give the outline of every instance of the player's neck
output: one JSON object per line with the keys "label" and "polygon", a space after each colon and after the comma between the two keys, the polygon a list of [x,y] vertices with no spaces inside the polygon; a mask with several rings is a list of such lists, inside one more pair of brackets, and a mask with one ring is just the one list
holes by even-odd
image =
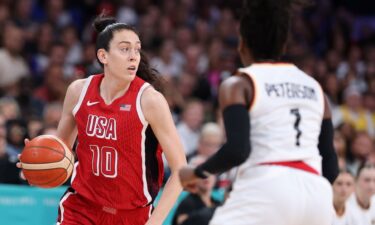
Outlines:
{"label": "player's neck", "polygon": [[105,75],[100,85],[100,94],[106,104],[110,104],[116,99],[124,95],[125,93],[128,89],[131,83],[123,80],[119,80],[114,78],[109,79]]}
{"label": "player's neck", "polygon": [[359,196],[356,193],[355,197],[358,204],[361,208],[366,210],[370,208],[370,203],[369,199]]}
{"label": "player's neck", "polygon": [[13,58],[15,58],[19,56],[19,55],[16,51],[12,51],[8,49],[6,49],[6,51],[9,55],[10,56]]}
{"label": "player's neck", "polygon": [[254,63],[254,62],[253,58],[249,55],[244,55],[246,56],[242,56],[242,62],[244,67],[250,66],[250,65]]}
{"label": "player's neck", "polygon": [[345,211],[345,202],[341,203],[336,203],[338,202],[334,203],[334,208],[336,212],[336,215],[340,217],[340,216],[344,215]]}

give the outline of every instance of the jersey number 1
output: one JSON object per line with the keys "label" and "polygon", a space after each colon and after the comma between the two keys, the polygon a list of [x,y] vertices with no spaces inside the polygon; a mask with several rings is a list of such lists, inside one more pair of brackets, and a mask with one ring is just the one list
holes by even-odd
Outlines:
{"label": "jersey number 1", "polygon": [[300,146],[300,137],[302,133],[303,132],[299,129],[299,125],[301,120],[301,115],[298,108],[294,108],[292,109],[291,109],[290,113],[296,116],[296,119],[294,124],[294,128],[297,132],[296,137],[296,146]]}
{"label": "jersey number 1", "polygon": [[92,163],[92,170],[94,174],[94,175],[98,176],[101,174],[105,177],[111,178],[115,178],[117,175],[117,168],[118,154],[116,150],[117,149],[111,148],[113,147],[104,146],[100,148],[96,145],[90,145],[90,150],[91,150],[93,154]]}

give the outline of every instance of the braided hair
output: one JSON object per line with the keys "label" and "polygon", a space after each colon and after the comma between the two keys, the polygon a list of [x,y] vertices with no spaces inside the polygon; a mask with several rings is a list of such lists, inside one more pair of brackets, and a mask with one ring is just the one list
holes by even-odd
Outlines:
{"label": "braided hair", "polygon": [[240,34],[246,46],[250,49],[253,59],[257,61],[279,60],[283,52],[283,50],[289,34],[291,19],[291,10],[293,5],[308,6],[312,4],[312,2],[307,0],[244,0],[242,15],[240,21]]}

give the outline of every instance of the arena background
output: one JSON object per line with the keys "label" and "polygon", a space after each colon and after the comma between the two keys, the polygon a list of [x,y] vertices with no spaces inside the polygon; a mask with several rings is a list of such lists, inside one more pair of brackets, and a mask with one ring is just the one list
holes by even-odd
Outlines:
{"label": "arena background", "polygon": [[[116,1],[102,0],[44,0],[0,0],[0,7],[0,224],[27,224],[54,225],[59,199],[66,186],[48,190],[29,186],[19,178],[15,165],[18,153],[22,151],[24,138],[31,138],[41,134],[54,134],[61,114],[62,104],[67,86],[73,81],[101,71],[95,56],[95,34],[91,25],[94,17],[104,11],[121,21],[134,26],[139,32],[143,48],[154,66],[165,80],[164,94],[167,99],[188,155],[197,151],[200,132],[207,123],[212,122],[222,126],[220,116],[217,112],[217,92],[219,84],[241,66],[236,49],[238,41],[238,22],[241,5],[241,0],[120,0]],[[371,0],[316,0],[315,5],[304,11],[296,8],[286,53],[283,60],[292,62],[320,82],[330,101],[335,129],[335,144],[341,168],[347,168],[355,174],[361,161],[375,162],[374,138],[375,134],[375,2]],[[222,199],[222,192],[231,180],[231,176],[219,178],[215,193]],[[183,128],[189,127],[188,133]]]}

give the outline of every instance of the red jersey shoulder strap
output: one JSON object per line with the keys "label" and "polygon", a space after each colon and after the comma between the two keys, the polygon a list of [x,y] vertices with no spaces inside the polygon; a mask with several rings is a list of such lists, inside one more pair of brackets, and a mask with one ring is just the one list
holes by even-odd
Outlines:
{"label": "red jersey shoulder strap", "polygon": [[86,95],[86,93],[89,89],[89,87],[93,80],[100,78],[100,75],[92,75],[87,78],[86,79],[85,83],[82,89],[77,103],[74,107],[72,111],[73,115],[75,116],[79,109]]}

